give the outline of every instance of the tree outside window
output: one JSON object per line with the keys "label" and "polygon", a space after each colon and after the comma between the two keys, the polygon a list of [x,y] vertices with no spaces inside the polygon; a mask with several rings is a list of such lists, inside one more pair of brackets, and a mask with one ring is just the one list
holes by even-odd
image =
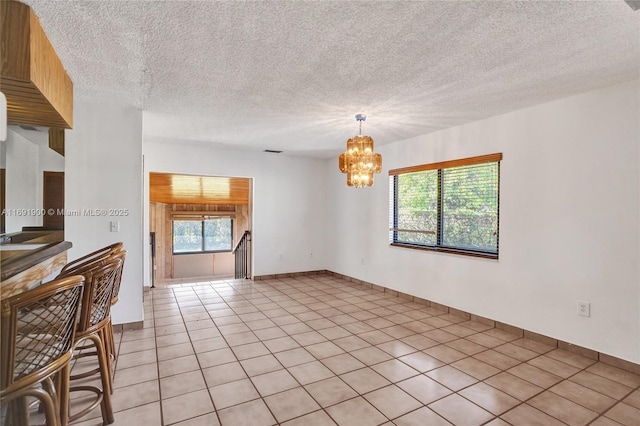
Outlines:
{"label": "tree outside window", "polygon": [[220,217],[216,218],[209,218],[202,220],[173,220],[173,254],[216,252],[227,252],[232,250],[233,238],[233,219],[226,217]]}

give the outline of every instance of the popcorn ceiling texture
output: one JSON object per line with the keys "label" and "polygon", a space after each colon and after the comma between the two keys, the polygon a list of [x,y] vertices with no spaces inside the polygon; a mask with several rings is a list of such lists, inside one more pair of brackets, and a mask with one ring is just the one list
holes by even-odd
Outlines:
{"label": "popcorn ceiling texture", "polygon": [[197,141],[246,149],[278,149],[290,154],[329,157],[344,149],[345,139],[357,133],[356,112],[365,112],[369,117],[362,130],[374,138],[377,146],[640,77],[640,12],[635,12],[623,1],[515,1],[335,2],[270,1],[266,2],[162,1],[72,1],[28,0],[74,82],[76,99],[136,106],[144,111],[144,135],[150,137]]}

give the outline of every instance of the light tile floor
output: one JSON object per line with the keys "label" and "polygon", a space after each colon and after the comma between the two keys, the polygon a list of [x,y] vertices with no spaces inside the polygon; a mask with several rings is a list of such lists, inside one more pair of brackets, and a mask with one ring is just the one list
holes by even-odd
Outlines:
{"label": "light tile floor", "polygon": [[[608,365],[532,341],[413,302],[326,275],[258,281],[234,280],[176,285],[152,290],[145,295],[145,328],[118,336],[119,354],[113,398],[116,425],[316,425],[498,425],[640,425],[640,377]],[[75,425],[100,425],[99,410],[95,410]],[[74,396],[74,407],[79,404],[78,396]]]}

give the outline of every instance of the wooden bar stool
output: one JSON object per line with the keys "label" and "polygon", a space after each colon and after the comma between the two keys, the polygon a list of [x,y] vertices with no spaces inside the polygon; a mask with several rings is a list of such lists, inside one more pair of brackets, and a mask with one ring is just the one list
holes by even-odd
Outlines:
{"label": "wooden bar stool", "polygon": [[[115,279],[113,292],[111,302],[112,307],[118,302],[122,276],[122,273],[127,252],[126,250],[122,249],[111,256],[111,257],[121,259],[121,263]],[[113,330],[113,325],[109,314],[109,323],[106,328],[107,334],[107,353],[110,357],[110,360],[113,366],[111,378],[115,373],[115,366],[117,362],[117,354],[118,352],[115,346],[115,342]]]}
{"label": "wooden bar stool", "polygon": [[80,270],[88,266],[95,266],[95,263],[103,260],[123,249],[123,242],[117,242],[94,251],[86,255],[67,263],[62,269],[59,275],[68,276],[75,270]]}
{"label": "wooden bar stool", "polygon": [[[65,266],[60,273],[59,277],[70,275],[83,274],[90,272],[98,267],[107,263],[116,258],[122,260],[119,267],[114,281],[111,301],[111,305],[117,303],[126,253],[122,243],[114,243],[73,261]],[[113,389],[113,378],[117,357],[117,353],[113,331],[113,327],[110,314],[108,315],[108,323],[104,328],[106,336],[103,342],[110,367],[110,379],[111,389]],[[78,375],[78,378],[90,376],[98,371],[93,371],[82,374],[82,376]]]}
{"label": "wooden bar stool", "polygon": [[0,403],[8,405],[8,424],[24,425],[29,423],[28,397],[36,398],[43,408],[47,424],[51,426],[66,425],[67,411],[69,400],[69,383],[70,363],[80,303],[82,299],[84,279],[81,275],[55,280],[28,291],[10,297],[1,301],[1,326],[0,345],[2,356],[0,363]]}
{"label": "wooden bar stool", "polygon": [[100,262],[92,269],[83,269],[82,273],[85,279],[84,291],[79,319],[77,326],[74,348],[79,349],[82,344],[89,342],[94,346],[95,352],[88,353],[84,351],[74,354],[74,358],[78,358],[91,355],[96,355],[98,359],[98,368],[90,372],[71,376],[71,380],[82,378],[95,373],[100,373],[102,389],[95,386],[84,385],[71,387],[71,391],[90,391],[96,394],[96,400],[86,408],[69,416],[69,422],[82,417],[99,405],[101,406],[103,424],[112,424],[114,419],[111,401],[111,364],[106,348],[106,341],[108,337],[107,327],[111,327],[110,311],[114,285],[120,271],[122,259],[116,256],[112,256]]}

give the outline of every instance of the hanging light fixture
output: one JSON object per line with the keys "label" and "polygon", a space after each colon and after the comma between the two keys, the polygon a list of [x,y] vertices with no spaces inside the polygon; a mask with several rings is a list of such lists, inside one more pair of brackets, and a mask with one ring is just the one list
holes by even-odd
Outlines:
{"label": "hanging light fixture", "polygon": [[340,171],[347,174],[347,185],[357,187],[372,186],[374,181],[373,174],[381,172],[382,158],[380,153],[374,153],[374,142],[372,138],[361,134],[362,121],[366,121],[366,115],[358,113],[355,117],[359,124],[359,134],[352,138],[348,139],[347,144],[346,151],[339,156],[339,167]]}

